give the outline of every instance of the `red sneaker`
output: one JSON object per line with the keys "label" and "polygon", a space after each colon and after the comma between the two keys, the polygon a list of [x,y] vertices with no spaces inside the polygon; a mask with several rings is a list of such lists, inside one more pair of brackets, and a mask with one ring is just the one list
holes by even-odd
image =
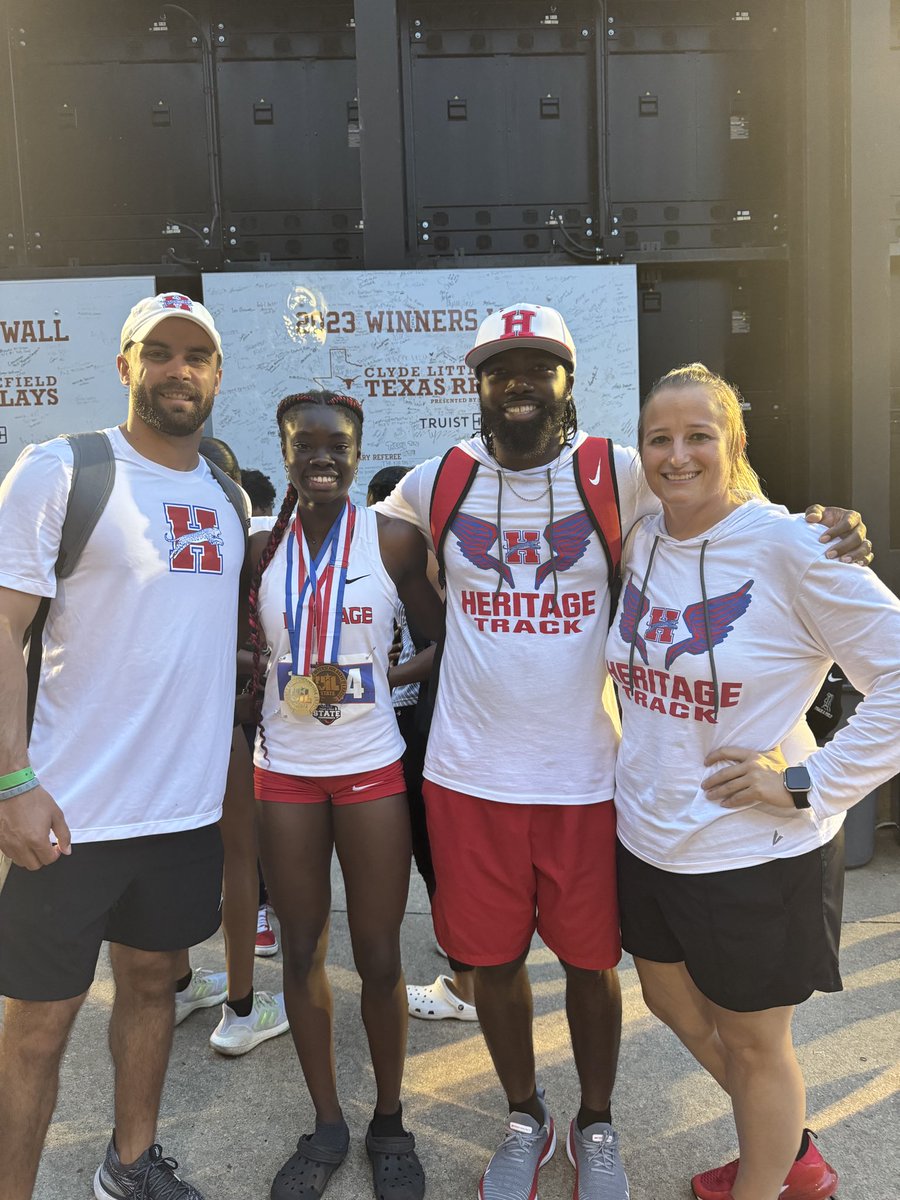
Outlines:
{"label": "red sneaker", "polygon": [[[821,1156],[812,1139],[815,1135],[807,1129],[810,1138],[808,1148],[801,1159],[795,1161],[788,1174],[778,1200],[827,1200],[834,1195],[838,1186],[838,1174]],[[731,1190],[737,1175],[739,1160],[735,1160],[722,1166],[694,1176],[691,1181],[694,1196],[699,1200],[731,1200]]]}
{"label": "red sneaker", "polygon": [[258,911],[258,923],[255,944],[255,955],[262,957],[274,956],[278,951],[279,946],[276,934],[270,923],[268,905],[262,905]]}

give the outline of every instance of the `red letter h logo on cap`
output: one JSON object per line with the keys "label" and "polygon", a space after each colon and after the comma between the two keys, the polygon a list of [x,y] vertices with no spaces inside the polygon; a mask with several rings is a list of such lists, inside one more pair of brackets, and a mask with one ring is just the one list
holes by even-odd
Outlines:
{"label": "red letter h logo on cap", "polygon": [[516,310],[502,314],[504,329],[503,338],[526,337],[532,336],[531,326],[536,314],[533,310]]}

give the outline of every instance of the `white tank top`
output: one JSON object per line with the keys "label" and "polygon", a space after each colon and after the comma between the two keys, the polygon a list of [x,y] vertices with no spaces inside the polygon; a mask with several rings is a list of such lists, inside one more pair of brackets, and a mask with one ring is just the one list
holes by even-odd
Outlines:
{"label": "white tank top", "polygon": [[[284,713],[281,697],[291,670],[291,650],[285,610],[288,532],[262,577],[259,595],[259,613],[264,636],[271,652],[262,708],[262,721],[267,755],[263,752],[261,735],[257,733],[254,761],[257,766],[286,774],[315,777],[353,774],[380,768],[400,759],[404,745],[393,710],[387,678],[388,654],[393,638],[393,620],[398,600],[396,588],[382,562],[378,541],[377,518],[374,510],[357,507],[343,600],[343,612],[338,663],[349,679],[347,694],[338,706],[321,706],[316,715],[296,717]],[[297,606],[296,575],[291,584],[291,604]]]}

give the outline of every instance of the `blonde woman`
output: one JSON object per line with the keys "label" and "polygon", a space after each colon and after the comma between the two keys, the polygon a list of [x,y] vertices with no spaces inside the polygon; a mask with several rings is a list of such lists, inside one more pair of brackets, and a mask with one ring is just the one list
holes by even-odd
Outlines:
{"label": "blonde woman", "polygon": [[[823,1200],[837,1189],[837,1173],[820,1156],[805,1130],[805,1089],[791,1039],[792,1009],[816,991],[841,990],[838,961],[843,875],[841,826],[847,809],[900,768],[900,601],[867,569],[827,559],[814,526],[765,501],[748,460],[739,397],[732,387],[699,363],[671,371],[654,386],[641,413],[638,442],[645,476],[663,511],[642,521],[627,548],[623,593],[607,644],[608,669],[617,683],[623,711],[623,738],[617,765],[618,862],[623,944],[635,957],[646,1002],[732,1097],[740,1159],[692,1178],[697,1200]],[[866,697],[849,726],[818,750],[803,717],[834,659]]]}

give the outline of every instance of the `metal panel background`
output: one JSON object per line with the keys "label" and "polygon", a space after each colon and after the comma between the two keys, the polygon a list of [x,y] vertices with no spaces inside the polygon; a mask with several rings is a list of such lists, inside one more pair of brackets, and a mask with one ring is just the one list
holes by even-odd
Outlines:
{"label": "metal panel background", "polygon": [[[15,266],[24,261],[24,234],[19,189],[19,177],[15,139],[15,118],[11,76],[4,41],[0,40],[0,270]],[[4,27],[0,21],[0,31]]]}
{"label": "metal panel background", "polygon": [[804,497],[798,495],[791,469],[792,443],[796,421],[784,396],[786,309],[786,280],[783,264],[729,264],[718,266],[691,266],[642,269],[639,274],[640,393],[645,396],[656,379],[675,366],[697,360],[736,383],[749,407],[745,412],[751,460],[771,498],[794,507],[805,507]]}
{"label": "metal panel background", "polygon": [[683,246],[698,248],[778,245],[786,240],[785,173],[787,168],[785,104],[787,55],[798,50],[778,0],[741,9],[701,3],[662,4],[636,0],[631,5],[610,4],[609,71],[609,184],[612,203],[629,250]]}
{"label": "metal panel background", "polygon": [[195,250],[202,240],[179,225],[201,226],[211,215],[203,82],[196,36],[182,16],[169,24],[152,4],[136,4],[123,11],[120,5],[93,3],[76,12],[62,6],[31,7],[11,42],[21,159],[29,263],[55,265],[159,261],[170,247],[176,255],[188,246]]}
{"label": "metal panel background", "polygon": [[[489,59],[417,57],[413,58],[413,120],[417,210],[424,207],[555,204],[570,196],[587,202],[592,191],[590,144],[592,100],[590,96],[587,55],[564,56],[504,56]],[[558,117],[541,117],[541,100],[558,101]],[[451,119],[447,113],[455,98],[466,107],[466,119]]]}
{"label": "metal panel background", "polygon": [[586,3],[534,4],[495,3],[440,5],[424,2],[409,3],[404,34],[408,49],[410,208],[418,225],[419,248],[425,253],[512,254],[552,251],[551,212],[563,210],[579,236],[596,223],[602,174],[598,163],[594,9]]}
{"label": "metal panel background", "polygon": [[213,22],[220,135],[225,258],[249,261],[268,254],[272,259],[339,259],[351,263],[362,255],[359,131],[352,3],[347,0],[329,5],[279,6],[276,10],[218,3]]}

